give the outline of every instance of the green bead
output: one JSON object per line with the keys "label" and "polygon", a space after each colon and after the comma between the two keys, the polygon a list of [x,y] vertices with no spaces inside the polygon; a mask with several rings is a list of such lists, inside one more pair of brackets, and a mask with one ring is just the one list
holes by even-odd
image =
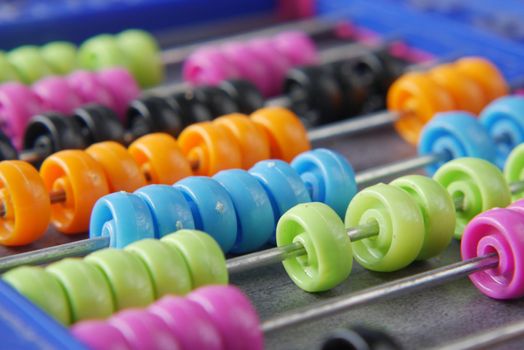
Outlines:
{"label": "green bead", "polygon": [[68,74],[74,71],[77,67],[77,49],[75,45],[71,43],[67,42],[62,42],[58,41],[56,42],[52,42],[43,46],[40,51],[41,55],[55,74],[64,75]]}
{"label": "green bead", "polygon": [[153,36],[147,32],[140,30],[127,30],[116,36],[117,43],[126,56],[129,69],[135,78],[142,87],[151,87],[160,84],[164,79],[164,67],[161,61],[159,47]]}
{"label": "green bead", "polygon": [[423,217],[425,228],[425,234],[422,247],[416,259],[421,260],[428,259],[437,255],[447,248],[450,243],[454,233],[456,220],[454,204],[450,196],[444,188],[438,183],[432,179],[421,175],[409,175],[394,180],[391,185],[401,188],[413,198],[421,211]]}
{"label": "green bead", "polygon": [[52,264],[45,269],[56,277],[64,289],[70,304],[71,312],[71,320],[73,323],[81,320],[97,318],[106,318],[114,312],[114,305],[110,287],[101,271],[92,265],[78,258],[68,258]]}
{"label": "green bead", "polygon": [[352,242],[355,259],[365,268],[374,271],[385,272],[396,271],[412,263],[418,256],[422,247],[424,238],[424,221],[421,211],[413,198],[404,191],[397,187],[383,184],[377,184],[358,193],[351,202],[346,213],[345,222],[346,227],[353,227],[366,224],[378,224],[378,235]]}
{"label": "green bead", "polygon": [[509,188],[501,172],[496,166],[489,162],[478,158],[459,158],[446,163],[434,174],[434,179],[446,188],[447,192],[451,195],[452,199],[460,204],[456,209],[456,215],[457,221],[455,229],[455,238],[460,239],[462,236],[464,228],[474,216],[489,209],[497,207],[505,207],[510,204],[511,196]]}
{"label": "green bead", "polygon": [[92,70],[98,70],[104,68],[117,66],[128,67],[128,62],[123,51],[119,47],[114,37],[110,35],[102,34],[104,35],[99,35],[85,41],[78,50],[78,63],[81,67]]}
{"label": "green bead", "polygon": [[100,269],[107,281],[112,291],[114,305],[116,310],[121,310],[133,307],[144,307],[155,301],[155,296],[152,282],[146,268],[137,256],[126,251],[109,248],[92,253],[85,258],[86,262]]}
{"label": "green bead", "polygon": [[175,233],[164,236],[161,241],[178,250],[184,258],[191,276],[192,286],[192,290],[201,286],[215,284],[228,284],[228,274],[224,255],[220,247],[211,236],[203,232],[195,230],[180,230]]}
{"label": "green bead", "polygon": [[[504,169],[504,176],[507,182],[508,183],[519,182],[524,181],[524,144],[520,144],[520,145],[514,148],[508,157],[505,164]],[[512,199],[513,201],[524,198],[524,189],[513,192],[512,195]],[[524,186],[519,187],[524,188]]]}
{"label": "green bead", "polygon": [[42,56],[41,56],[39,48],[35,46],[22,46],[7,53],[7,58],[16,71],[22,82],[27,84],[31,84],[46,76],[51,74],[51,70]]}
{"label": "green bead", "polygon": [[338,285],[348,277],[352,268],[352,249],[350,240],[343,223],[336,212],[323,203],[307,203],[297,205],[286,212],[279,220],[276,231],[276,239],[278,247],[283,247],[298,241],[304,247],[306,254],[300,256],[288,258],[283,261],[283,265],[293,282],[302,289],[309,292],[318,292],[328,290]]}
{"label": "green bead", "polygon": [[191,278],[190,273],[182,255],[177,249],[163,242],[153,239],[145,239],[127,246],[125,250],[138,257],[146,268],[153,283],[156,298],[171,294],[172,295],[183,295],[191,291]]}
{"label": "green bead", "polygon": [[2,276],[3,280],[15,288],[15,289],[58,321],[65,325],[71,324],[71,312],[68,300],[63,288],[54,276],[42,268],[38,267],[23,266],[10,270]]}
{"label": "green bead", "polygon": [[8,60],[8,59],[5,53],[1,52],[0,53],[0,82],[19,81],[20,79],[16,71],[16,70]]}

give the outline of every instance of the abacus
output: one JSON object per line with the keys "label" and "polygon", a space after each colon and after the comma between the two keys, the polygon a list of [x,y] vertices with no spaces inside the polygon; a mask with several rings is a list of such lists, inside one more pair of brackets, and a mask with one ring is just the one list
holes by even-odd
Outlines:
{"label": "abacus", "polygon": [[[199,349],[384,347],[393,349],[448,345],[451,349],[490,345],[520,336],[521,246],[524,139],[524,98],[518,95],[523,71],[517,64],[524,54],[516,37],[504,38],[499,29],[476,27],[475,16],[485,16],[487,6],[467,4],[468,21],[459,22],[439,10],[389,0],[340,2],[317,0],[317,12],[338,16],[305,20],[247,34],[167,50],[149,33],[134,29],[96,36],[78,45],[57,42],[42,47],[17,48],[6,54],[0,92],[2,124],[0,137],[1,229],[0,333],[11,339],[6,347],[31,348],[33,344],[53,348]],[[428,319],[436,334],[423,335],[422,310],[431,310]],[[159,84],[177,72],[189,82]],[[503,313],[503,322],[482,317]],[[432,30],[420,33],[422,22]],[[486,330],[479,337],[475,325]]]}

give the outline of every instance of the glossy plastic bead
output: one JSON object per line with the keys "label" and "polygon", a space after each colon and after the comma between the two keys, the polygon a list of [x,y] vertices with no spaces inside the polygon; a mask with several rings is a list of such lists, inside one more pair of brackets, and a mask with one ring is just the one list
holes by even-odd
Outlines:
{"label": "glossy plastic bead", "polygon": [[237,218],[234,205],[232,200],[225,188],[220,185],[217,181],[207,177],[198,177],[189,177],[178,182],[173,186],[183,194],[192,211],[196,229],[204,231],[214,238],[225,252],[229,252],[237,240]]}
{"label": "glossy plastic bead", "polygon": [[94,266],[80,259],[74,259],[68,258],[50,265],[45,269],[54,276],[63,287],[68,299],[71,310],[72,323],[80,320],[94,318],[105,318],[111,315],[114,311],[113,297],[109,286],[101,271]]}
{"label": "glossy plastic bead", "polygon": [[70,87],[81,100],[83,104],[96,103],[110,108],[116,111],[117,105],[111,93],[99,82],[97,73],[95,72],[81,70],[77,70],[66,77]]}
{"label": "glossy plastic bead", "polygon": [[503,96],[508,95],[509,91],[509,87],[502,74],[495,65],[494,65],[489,61],[480,57],[467,57],[458,60],[454,64],[454,68],[461,73],[468,76],[477,83],[482,90],[485,97],[485,101],[488,102]]}
{"label": "glossy plastic bead", "polygon": [[166,243],[180,252],[185,260],[191,275],[192,289],[211,284],[227,284],[228,280],[228,274],[224,254],[215,240],[206,233],[194,230],[180,230],[173,234],[167,235],[160,240]]}
{"label": "glossy plastic bead", "polygon": [[137,164],[124,146],[112,141],[108,141],[95,144],[86,149],[86,152],[101,165],[104,170],[108,184],[110,192],[124,191],[131,192],[146,185],[146,179]]}
{"label": "glossy plastic bead", "polygon": [[18,152],[17,151],[11,141],[4,133],[0,131],[0,160],[15,160],[19,158]]}
{"label": "glossy plastic bead", "polygon": [[283,55],[293,66],[301,66],[318,64],[319,60],[318,52],[314,42],[306,33],[298,31],[291,31],[278,34],[273,38],[271,40],[273,45],[279,53]]}
{"label": "glossy plastic bead", "polygon": [[520,144],[524,142],[524,97],[520,96],[507,96],[498,99],[489,104],[482,112],[480,116],[480,122],[490,135],[493,140],[495,140],[497,156],[496,157],[496,164],[502,169],[511,151]]}
{"label": "glossy plastic bead", "polygon": [[492,298],[505,300],[519,298],[524,296],[524,255],[521,248],[523,239],[522,225],[524,218],[523,213],[509,209],[501,209],[497,208],[483,213],[474,218],[465,228],[461,244],[462,259],[466,260],[496,252],[499,261],[498,266],[470,274],[470,279],[481,292]]}
{"label": "glossy plastic bead", "polygon": [[53,111],[68,114],[72,114],[73,110],[81,105],[81,100],[70,86],[67,80],[62,77],[51,76],[41,79],[32,86],[33,91],[39,96],[43,110],[48,111]]}
{"label": "glossy plastic bead", "polygon": [[150,87],[160,84],[164,79],[164,70],[163,65],[160,59],[160,50],[156,41],[152,35],[145,31],[133,29],[124,31],[120,33],[116,36],[117,43],[119,47],[123,52],[127,60],[129,69],[141,87]]}
{"label": "glossy plastic bead", "polygon": [[443,186],[444,186],[453,199],[463,198],[461,207],[457,209],[456,215],[457,219],[455,230],[455,238],[461,239],[464,228],[471,219],[476,215],[489,209],[496,207],[506,207],[510,202],[511,195],[507,184],[500,170],[494,165],[484,160],[475,158],[463,158],[461,159],[456,159],[445,164],[436,172],[433,178]]}
{"label": "glossy plastic bead", "polygon": [[89,226],[89,218],[94,205],[97,200],[109,192],[107,181],[102,167],[91,157],[85,152],[78,150],[69,150],[56,153],[45,159],[40,169],[40,175],[48,192],[55,191],[65,191],[65,202],[57,203],[51,206],[51,220],[60,232],[71,234],[85,232]]}
{"label": "glossy plastic bead", "polygon": [[164,185],[149,185],[138,190],[134,193],[143,199],[147,204],[152,214],[155,231],[155,237],[160,238],[170,233],[183,229],[194,229],[195,225],[191,208],[181,192],[172,186]]}
{"label": "glossy plastic bead", "polygon": [[167,134],[159,133],[155,133],[141,137],[133,142],[128,148],[128,150],[140,167],[146,176],[148,183],[159,184],[166,184],[171,185],[180,179],[193,175],[190,165],[182,153],[175,139]]}
{"label": "glossy plastic bead", "polygon": [[144,307],[151,303],[155,298],[154,289],[147,270],[138,257],[131,253],[123,250],[109,249],[103,249],[88,255],[84,260],[88,263],[98,268],[104,275],[111,290],[114,300],[114,304],[115,310],[120,310],[132,307]]}
{"label": "glossy plastic bead", "polygon": [[91,238],[100,237],[110,237],[110,247],[118,248],[122,248],[138,240],[148,238],[154,238],[155,234],[153,220],[149,208],[143,199],[135,195],[122,192],[119,192],[110,194],[99,199],[96,203],[92,211],[89,227],[89,234]]}
{"label": "glossy plastic bead", "polygon": [[121,331],[111,324],[104,320],[88,320],[76,324],[71,327],[71,333],[91,350],[123,349],[126,349],[130,346],[127,342]]}
{"label": "glossy plastic bead", "polygon": [[213,123],[223,129],[225,133],[229,133],[229,139],[235,140],[237,142],[241,157],[241,167],[244,169],[248,169],[254,165],[259,161],[271,158],[270,157],[270,150],[268,141],[263,131],[245,115],[236,113],[235,114],[231,114],[215,119]]}
{"label": "glossy plastic bead", "polygon": [[249,114],[260,108],[262,108],[264,104],[264,100],[262,95],[255,85],[248,81],[244,80],[228,80],[222,82],[218,87],[229,95],[235,102],[238,108],[237,112],[242,113]]}
{"label": "glossy plastic bead", "polygon": [[[257,163],[254,167],[249,170],[249,173],[255,177],[262,185],[270,199],[273,210],[274,217],[276,221],[289,209],[300,203],[310,202],[311,199],[306,187],[299,176],[289,164],[279,160],[268,160]],[[275,241],[274,236],[271,241]]]}
{"label": "glossy plastic bead", "polygon": [[167,324],[163,321],[161,317],[146,310],[136,309],[130,309],[119,313],[109,319],[109,323],[119,329],[124,336],[131,349],[172,349],[174,350],[181,349],[175,337],[171,332]]}
{"label": "glossy plastic bead", "polygon": [[126,143],[126,137],[123,125],[119,120],[115,112],[109,108],[98,104],[89,104],[78,108],[76,108],[72,117],[79,126],[82,134],[89,145],[99,142],[108,141],[114,141],[121,144]]}
{"label": "glossy plastic bead", "polygon": [[45,45],[40,48],[40,54],[54,74],[63,75],[67,74],[75,70],[77,66],[77,49],[75,45],[69,42],[55,41]]}
{"label": "glossy plastic bead", "polygon": [[263,246],[271,238],[275,225],[275,218],[270,200],[266,192],[257,179],[245,171],[236,169],[232,169],[219,172],[213,178],[221,184],[229,194],[234,206],[237,223],[237,238],[231,252],[236,253],[243,253],[256,250]]}
{"label": "glossy plastic bead", "polygon": [[0,52],[0,82],[19,81],[20,79],[18,76],[18,74],[7,58],[5,53],[4,52]]}
{"label": "glossy plastic bead", "polygon": [[130,102],[127,112],[127,128],[131,131],[134,136],[141,136],[155,132],[164,132],[177,137],[184,125],[184,119],[178,110],[170,103],[170,99],[154,96],[144,96]]}
{"label": "glossy plastic bead", "polygon": [[357,194],[348,207],[345,219],[345,227],[355,227],[360,225],[376,223],[379,227],[378,235],[353,242],[353,250],[355,258],[363,267],[372,271],[387,272],[395,271],[405,267],[414,261],[419,256],[424,240],[424,219],[415,199],[398,187],[384,184],[378,184],[367,188]]}
{"label": "glossy plastic bead", "polygon": [[298,242],[304,247],[306,254],[302,256],[288,258],[283,261],[284,267],[294,283],[304,290],[310,292],[318,292],[328,290],[339,284],[349,276],[352,268],[352,249],[350,240],[343,223],[336,213],[327,206],[321,203],[309,203],[298,205],[287,211],[278,222],[276,238],[278,247]]}
{"label": "glossy plastic bead", "polygon": [[42,56],[41,56],[39,47],[33,46],[21,46],[7,53],[7,57],[12,66],[16,69],[17,74],[23,83],[30,84],[42,78],[43,77],[51,74],[51,70]]}
{"label": "glossy plastic bead", "polygon": [[267,107],[258,110],[251,115],[252,120],[264,130],[269,141],[271,158],[281,159],[287,162],[291,162],[295,156],[312,148],[308,139],[306,129],[297,116],[289,110],[281,107]]}
{"label": "glossy plastic bead", "polygon": [[260,326],[260,321],[255,309],[249,300],[237,287],[231,286],[210,286],[203,287],[189,294],[187,298],[199,304],[207,313],[219,331],[223,341],[224,348],[231,350],[241,350],[245,349],[260,350],[264,349],[263,340],[263,335]]}
{"label": "glossy plastic bead", "polygon": [[51,213],[51,209],[49,196],[42,180],[39,175],[37,170],[31,165],[22,161],[5,161],[0,163],[0,201],[4,207],[5,213],[0,219],[0,244],[9,246],[29,244],[42,236],[46,231],[49,224]]}
{"label": "glossy plastic bead", "polygon": [[168,325],[171,332],[179,342],[183,349],[197,349],[220,350],[225,349],[223,343],[220,332],[210,317],[203,308],[199,304],[188,299],[180,297],[166,296],[149,307],[148,311],[160,317]]}
{"label": "glossy plastic bead", "polygon": [[263,62],[269,69],[269,73],[271,77],[271,89],[268,95],[272,96],[280,94],[282,90],[283,82],[286,72],[292,66],[285,56],[280,55],[271,39],[267,38],[256,38],[244,44],[253,51],[259,61]]}
{"label": "glossy plastic bead", "polygon": [[192,288],[192,284],[190,272],[182,254],[174,247],[161,241],[153,239],[144,239],[126,246],[125,250],[139,258],[149,273],[155,294],[155,299],[168,295],[183,295],[189,292]]}
{"label": "glossy plastic bead", "polygon": [[112,35],[103,34],[91,38],[83,42],[83,43],[79,48],[77,52],[77,57],[80,67],[92,70],[100,70],[101,68],[105,68],[118,66],[127,67],[127,61],[124,53],[120,48],[116,40]]}
{"label": "glossy plastic bead", "polygon": [[107,68],[97,72],[97,79],[111,95],[115,104],[115,111],[120,117],[122,122],[125,122],[126,113],[130,102],[140,96],[140,89],[136,81],[130,73],[126,69],[119,67],[112,68]]}
{"label": "glossy plastic bead", "polygon": [[306,186],[311,197],[312,201],[325,203],[330,207],[335,210],[340,217],[344,217],[348,205],[353,197],[357,193],[357,188],[354,171],[348,161],[341,155],[333,151],[325,149],[317,149],[300,154],[290,163],[293,168],[299,175]]}
{"label": "glossy plastic bead", "polygon": [[422,246],[416,260],[425,260],[437,255],[447,248],[453,236],[456,221],[455,208],[450,195],[447,192],[440,184],[428,177],[417,175],[411,175],[399,178],[390,183],[392,185],[401,188],[413,198],[420,208],[424,222],[425,228],[425,234]]}
{"label": "glossy plastic bead", "polygon": [[195,51],[188,57],[184,63],[182,72],[184,80],[195,85],[217,85],[222,81],[231,78],[239,77],[239,73],[227,56],[217,47],[204,47]]}
{"label": "glossy plastic bead", "polygon": [[486,161],[494,162],[496,158],[496,146],[492,139],[486,131],[474,116],[466,112],[446,112],[439,113],[423,129],[418,148],[419,154],[424,155],[438,155],[440,158],[438,162],[426,167],[427,173],[432,174],[447,162],[453,159],[464,157],[473,157],[488,160]]}
{"label": "glossy plastic bead", "polygon": [[55,277],[44,269],[40,267],[26,266],[22,266],[11,270],[2,275],[2,279],[11,285],[19,292],[62,324],[67,325],[71,323],[71,313],[69,304],[65,292],[63,288]]}
{"label": "glossy plastic bead", "polygon": [[[523,181],[524,179],[524,145],[521,144],[512,151],[507,159],[504,169],[504,176],[508,184],[509,183]],[[521,190],[512,194],[512,199],[516,200],[524,198],[524,190]]]}
{"label": "glossy plastic bead", "polygon": [[395,123],[395,128],[404,139],[413,144],[417,143],[423,126],[438,112],[454,109],[453,100],[447,92],[427,76],[421,73],[408,73],[395,81],[388,91],[387,98],[387,105],[389,110],[401,112],[401,116]]}

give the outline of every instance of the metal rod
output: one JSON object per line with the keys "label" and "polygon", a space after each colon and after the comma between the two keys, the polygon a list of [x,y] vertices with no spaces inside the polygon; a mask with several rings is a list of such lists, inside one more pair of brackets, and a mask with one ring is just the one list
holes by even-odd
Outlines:
{"label": "metal rod", "polygon": [[452,343],[447,344],[443,346],[434,348],[433,350],[464,350],[487,349],[515,339],[524,336],[524,321],[519,321],[490,330],[481,332],[464,338]]}
{"label": "metal rod", "polygon": [[416,290],[442,284],[481,270],[492,268],[498,266],[498,257],[495,253],[456,263],[436,269],[397,280],[364,290],[351,295],[335,298],[319,303],[312,307],[306,307],[293,311],[263,322],[261,327],[265,334],[307,322],[316,320],[377,300],[382,300]]}

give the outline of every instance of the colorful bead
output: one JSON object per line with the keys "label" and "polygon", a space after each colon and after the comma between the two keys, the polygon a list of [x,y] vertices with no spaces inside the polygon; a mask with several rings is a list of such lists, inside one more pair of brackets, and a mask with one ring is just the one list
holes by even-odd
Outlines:
{"label": "colorful bead", "polygon": [[[506,181],[510,184],[514,182],[519,182],[524,180],[524,144],[521,144],[512,150],[507,159],[504,169],[504,177]],[[520,190],[512,193],[512,199],[517,200],[523,198],[524,190]]]}
{"label": "colorful bead", "polygon": [[43,58],[54,74],[64,75],[74,71],[77,66],[77,49],[75,45],[69,42],[55,41],[45,45],[40,48],[40,53]]}
{"label": "colorful bead", "polygon": [[7,57],[12,66],[16,69],[17,75],[23,83],[30,84],[37,81],[43,77],[51,74],[51,70],[42,56],[38,47],[32,46],[21,46],[7,53]]}

